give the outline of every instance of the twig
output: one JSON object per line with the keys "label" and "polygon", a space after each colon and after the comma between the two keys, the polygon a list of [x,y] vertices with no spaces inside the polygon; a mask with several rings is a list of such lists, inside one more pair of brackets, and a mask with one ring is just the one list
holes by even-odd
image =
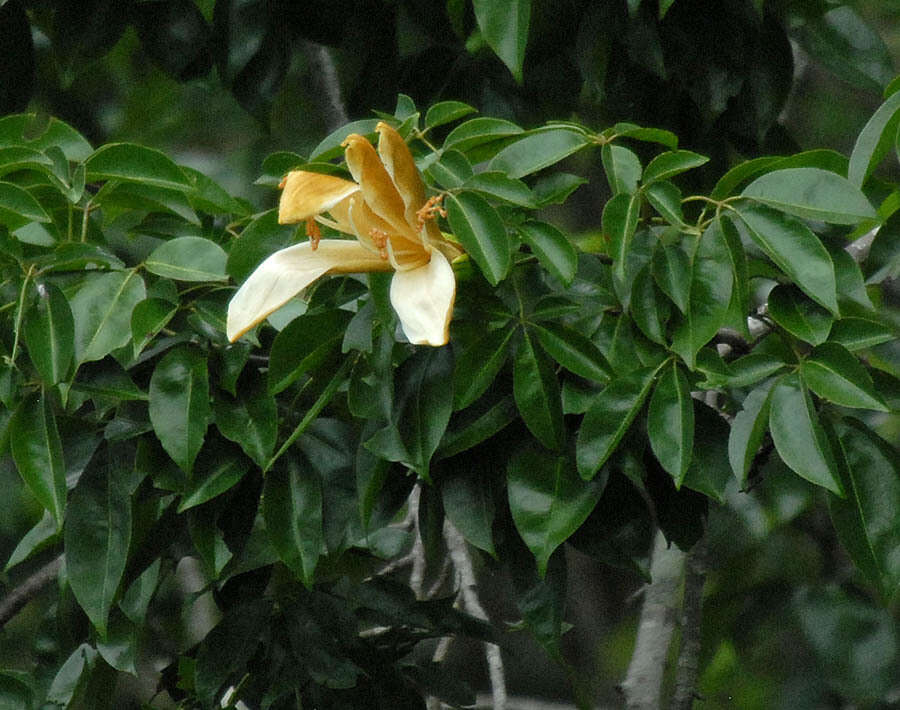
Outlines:
{"label": "twig", "polygon": [[647,586],[641,611],[637,638],[626,678],[620,687],[625,697],[627,710],[658,710],[660,706],[663,675],[676,616],[684,558],[684,553],[674,546],[668,547],[662,532],[658,531],[655,538],[650,567],[651,583]]}
{"label": "twig", "polygon": [[681,641],[676,672],[675,687],[671,703],[671,710],[691,710],[694,700],[697,696],[696,686],[699,669],[699,658],[701,650],[701,628],[703,591],[707,566],[707,547],[705,534],[693,547],[687,555],[685,562],[685,573],[682,603]]}
{"label": "twig", "polygon": [[311,67],[310,76],[319,94],[323,97],[323,112],[328,131],[333,131],[349,122],[345,107],[335,64],[327,47],[310,42],[304,42],[304,51]]}
{"label": "twig", "polygon": [[60,554],[56,558],[39,569],[8,593],[0,602],[0,630],[4,627],[25,605],[35,597],[56,578],[63,564],[64,555]]}

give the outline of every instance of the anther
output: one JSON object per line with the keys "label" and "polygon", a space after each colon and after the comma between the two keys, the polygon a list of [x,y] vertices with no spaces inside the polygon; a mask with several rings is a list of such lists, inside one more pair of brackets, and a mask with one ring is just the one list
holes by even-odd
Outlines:
{"label": "anther", "polygon": [[423,228],[426,221],[430,219],[434,219],[436,214],[446,218],[448,214],[441,204],[443,199],[443,195],[437,195],[429,198],[423,206],[416,213],[419,231]]}
{"label": "anther", "polygon": [[313,217],[307,217],[305,224],[306,233],[309,239],[311,246],[311,248],[314,252],[318,247],[319,242],[321,238],[321,232],[318,225]]}

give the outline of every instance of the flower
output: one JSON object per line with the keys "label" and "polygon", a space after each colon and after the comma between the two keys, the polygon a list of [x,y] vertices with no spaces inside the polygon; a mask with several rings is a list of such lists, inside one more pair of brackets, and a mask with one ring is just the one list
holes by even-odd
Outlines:
{"label": "flower", "polygon": [[[327,274],[393,271],[389,297],[410,343],[438,346],[446,344],[455,295],[455,278],[450,262],[462,253],[460,248],[443,237],[434,220],[436,213],[444,214],[438,198],[426,199],[424,186],[407,144],[393,128],[381,121],[376,128],[379,138],[377,150],[362,135],[352,134],[344,140],[345,160],[354,181],[317,173],[293,170],[283,179],[279,211],[280,224],[305,222],[310,240],[275,252],[260,264],[233,296],[228,308],[227,337],[233,342],[320,277]],[[316,221],[357,239],[321,239]]]}

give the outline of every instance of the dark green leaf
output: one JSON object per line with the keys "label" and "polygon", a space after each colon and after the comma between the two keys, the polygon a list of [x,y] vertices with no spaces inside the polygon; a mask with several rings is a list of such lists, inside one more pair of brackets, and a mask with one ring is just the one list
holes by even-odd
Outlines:
{"label": "dark green leaf", "polygon": [[25,535],[21,537],[3,569],[5,573],[15,566],[50,546],[57,544],[60,530],[54,518],[49,511],[45,510],[42,517]]}
{"label": "dark green leaf", "polygon": [[145,261],[144,267],[152,273],[167,278],[184,281],[227,281],[226,266],[227,254],[217,243],[200,237],[185,236],[168,241],[156,248]]}
{"label": "dark green leaf", "polygon": [[533,435],[548,449],[558,450],[562,445],[564,436],[563,420],[559,385],[555,372],[544,352],[533,341],[533,335],[525,329],[514,359],[513,390],[517,407],[526,425]]}
{"label": "dark green leaf", "polygon": [[573,281],[577,267],[577,254],[573,245],[564,233],[549,223],[532,220],[521,224],[518,229],[523,242],[528,245],[543,267],[566,286]]}
{"label": "dark green leaf", "polygon": [[244,281],[260,263],[271,254],[292,244],[294,235],[297,230],[296,225],[279,225],[278,220],[278,210],[274,209],[259,214],[246,226],[238,239],[232,242],[229,252],[226,268],[227,272],[238,282]]}
{"label": "dark green leaf", "polygon": [[678,144],[678,137],[673,133],[664,129],[644,127],[634,124],[626,122],[615,123],[611,130],[614,135],[629,138],[640,141],[656,143],[660,144],[672,150],[676,149]]}
{"label": "dark green leaf", "polygon": [[900,92],[895,92],[882,104],[865,125],[857,138],[851,154],[848,175],[849,182],[860,189],[870,175],[894,145],[900,120]]}
{"label": "dark green leaf", "polygon": [[454,149],[445,149],[437,161],[431,163],[426,170],[426,174],[441,187],[451,189],[460,187],[473,176],[473,169],[465,155]]}
{"label": "dark green leaf", "polygon": [[42,379],[49,386],[60,382],[66,377],[74,356],[74,321],[68,302],[62,292],[53,283],[45,282],[38,285],[38,302],[24,323],[24,336],[30,357]]}
{"label": "dark green leaf", "polygon": [[225,437],[239,444],[246,454],[260,467],[264,467],[273,453],[277,434],[277,410],[275,400],[264,388],[255,388],[245,387],[234,402],[220,396],[214,402],[215,423]]}
{"label": "dark green leaf", "polygon": [[208,373],[206,358],[197,351],[186,348],[179,348],[171,351],[157,364],[150,379],[149,396],[149,416],[155,432],[165,450],[184,472],[190,472],[194,461],[203,443],[210,416]]}
{"label": "dark green leaf", "polygon": [[531,8],[531,0],[473,0],[475,17],[485,41],[509,69],[516,81],[522,82],[522,70],[528,36]]}
{"label": "dark green leaf", "polygon": [[100,454],[82,475],[72,493],[66,514],[65,537],[66,569],[68,580],[79,603],[99,633],[105,636],[110,608],[116,599],[117,591],[125,569],[131,537],[132,516],[130,495],[122,484],[121,473],[111,454]]}
{"label": "dark green leaf", "polygon": [[131,320],[131,330],[134,356],[137,357],[144,348],[167,324],[176,313],[178,305],[162,298],[148,298],[136,304],[132,311]]}
{"label": "dark green leaf", "polygon": [[769,412],[772,390],[772,382],[766,382],[749,393],[742,404],[742,410],[736,414],[733,420],[728,440],[728,455],[732,470],[743,488],[746,484],[748,474],[761,445],[769,420]]}
{"label": "dark green leaf", "polygon": [[45,122],[38,131],[33,130],[40,117],[36,113],[3,116],[0,120],[0,146],[25,146],[34,150],[43,151],[53,146],[60,148],[69,161],[82,161],[92,153],[92,148],[85,138],[68,124],[58,119],[44,116]]}
{"label": "dark green leaf", "polygon": [[32,222],[48,223],[52,220],[39,202],[28,191],[17,185],[9,182],[0,181],[0,225],[4,225],[13,231],[25,226]]}
{"label": "dark green leaf", "polygon": [[753,385],[777,372],[786,366],[786,361],[777,355],[771,353],[754,351],[732,362],[729,367],[730,375],[725,379],[729,387],[744,387]]}
{"label": "dark green leaf", "polygon": [[22,478],[37,500],[53,517],[58,527],[62,525],[66,503],[66,472],[63,449],[51,403],[45,392],[26,398],[16,410],[9,422],[9,433],[11,453]]}
{"label": "dark green leaf", "polygon": [[665,152],[655,157],[645,168],[643,176],[643,183],[647,185],[655,181],[668,179],[674,176],[702,165],[708,162],[709,158],[687,150],[674,150],[676,151]]}
{"label": "dark green leaf", "polygon": [[507,484],[510,510],[517,530],[537,561],[538,572],[542,577],[546,574],[548,562],[553,551],[574,533],[595,507],[605,487],[607,475],[596,476],[590,481],[584,481],[578,476],[572,461],[567,457],[533,447],[526,447],[516,452],[510,460],[507,470]]}
{"label": "dark green leaf", "polygon": [[652,273],[657,285],[666,294],[682,313],[687,313],[693,285],[692,270],[692,260],[689,251],[695,246],[687,241],[679,244],[660,244],[654,251],[652,261]]}
{"label": "dark green leaf", "polygon": [[784,212],[806,219],[816,220],[839,224],[855,224],[865,219],[876,218],[876,212],[860,189],[841,176],[819,168],[801,167],[773,171],[765,174],[755,180],[743,191],[742,195]]}
{"label": "dark green leaf", "polygon": [[688,380],[674,360],[671,365],[663,369],[658,379],[649,405],[647,425],[650,444],[655,456],[662,466],[674,479],[676,488],[680,488],[692,459],[694,446],[694,411]]}
{"label": "dark green leaf", "polygon": [[641,204],[641,193],[637,192],[632,195],[625,193],[620,193],[609,200],[604,207],[602,217],[603,233],[609,237],[609,252],[613,259],[615,272],[619,278],[624,280],[626,266],[632,240],[636,230],[640,214]]}
{"label": "dark green leaf", "polygon": [[614,194],[625,192],[630,194],[635,192],[642,173],[642,166],[637,155],[627,148],[609,143],[603,145],[601,152],[602,163],[611,189]]}
{"label": "dark green leaf", "polygon": [[805,293],[834,314],[838,314],[834,266],[830,256],[816,235],[804,224],[762,205],[756,206],[741,206],[739,215],[746,226],[752,239],[782,271],[796,283]]}
{"label": "dark green leaf", "polygon": [[809,299],[797,288],[791,285],[778,285],[770,293],[768,299],[769,313],[775,322],[797,338],[814,345],[822,344],[828,338],[834,319],[829,312]]}
{"label": "dark green leaf", "polygon": [[650,266],[645,266],[635,276],[632,285],[629,310],[635,323],[644,335],[654,342],[662,344],[666,342],[665,335],[666,327],[671,311],[670,301],[660,292],[651,275]]}
{"label": "dark green leaf", "polygon": [[514,332],[514,328],[501,328],[489,332],[467,349],[457,358],[454,376],[454,409],[458,410],[467,407],[482,395],[494,380],[500,369],[506,361],[508,352],[508,344]]}
{"label": "dark green leaf", "polygon": [[681,204],[682,197],[681,192],[672,182],[661,180],[648,185],[644,191],[644,195],[657,212],[669,223],[677,226],[684,224],[684,219]]}
{"label": "dark green leaf", "polygon": [[587,479],[593,478],[615,449],[641,409],[654,381],[654,371],[650,369],[642,369],[613,381],[597,396],[583,419],[576,443],[576,451],[578,470],[582,477]]}
{"label": "dark green leaf", "polygon": [[363,119],[346,124],[336,129],[318,144],[311,152],[309,157],[309,161],[327,161],[339,156],[343,153],[342,143],[347,136],[354,133],[365,135],[374,134],[378,119]]}
{"label": "dark green leaf", "polygon": [[503,222],[495,209],[476,193],[469,191],[450,196],[446,205],[451,230],[468,253],[475,261],[488,281],[495,286],[506,276],[511,266],[510,240]]}
{"label": "dark green leaf", "polygon": [[436,459],[450,457],[467,450],[486,440],[506,427],[517,417],[517,411],[513,397],[506,396],[490,406],[486,411],[473,413],[467,417],[459,416],[452,419],[435,455]]}
{"label": "dark green leaf", "polygon": [[480,172],[468,178],[462,186],[463,189],[476,191],[494,198],[520,206],[532,208],[536,206],[535,198],[530,188],[522,181],[508,176],[501,172]]}
{"label": "dark green leaf", "polygon": [[775,447],[782,460],[798,475],[841,496],[845,495],[840,482],[833,453],[805,385],[796,373],[779,378],[774,387],[771,398],[769,426]]}
{"label": "dark green leaf", "polygon": [[518,125],[502,119],[483,117],[479,117],[467,121],[453,129],[448,135],[444,142],[444,149],[452,147],[464,152],[475,146],[513,136],[523,133],[523,129]]}
{"label": "dark green leaf", "polygon": [[897,333],[890,325],[875,318],[855,317],[845,317],[835,322],[829,336],[829,342],[836,342],[851,351],[861,350],[885,343],[897,338]]}
{"label": "dark green leaf", "polygon": [[808,357],[801,362],[800,371],[804,380],[817,395],[841,406],[876,410],[885,412],[889,411],[881,397],[875,390],[871,377],[859,360],[845,348],[837,343],[830,342],[817,346]]}
{"label": "dark green leaf", "polygon": [[167,156],[158,150],[131,143],[109,143],[96,150],[85,162],[86,173],[85,180],[91,182],[115,180],[142,183],[159,187],[187,191],[192,189],[192,185],[182,170]]}
{"label": "dark green leaf", "polygon": [[72,652],[54,677],[46,696],[46,701],[62,707],[67,707],[74,697],[78,699],[81,695],[80,691],[87,686],[87,680],[96,662],[98,655],[97,651],[86,643],[82,643]]}
{"label": "dark green leaf", "polygon": [[441,482],[441,490],[443,506],[447,517],[455,526],[470,544],[496,557],[492,533],[492,527],[495,515],[495,511],[491,488],[476,472],[465,471],[443,478]]}
{"label": "dark green leaf", "polygon": [[590,380],[603,383],[607,382],[612,377],[612,370],[600,351],[590,340],[574,329],[562,324],[547,321],[539,325],[531,325],[531,329],[536,335],[544,350],[562,366],[575,374]]}
{"label": "dark green leaf", "polygon": [[477,112],[475,108],[465,103],[457,101],[442,101],[431,106],[426,113],[425,120],[425,128],[432,128],[452,122],[472,113]]}
{"label": "dark green leaf", "polygon": [[353,314],[343,310],[335,310],[325,313],[305,314],[293,320],[278,334],[273,342],[269,357],[268,386],[270,394],[276,394],[286,388],[300,377],[315,370],[334,352],[340,347],[347,326],[352,318]]}
{"label": "dark green leaf", "polygon": [[247,473],[250,468],[244,458],[223,446],[223,451],[216,456],[214,464],[210,467],[204,467],[202,475],[196,476],[192,479],[190,488],[185,491],[177,509],[179,513],[209,501],[234,487]]}
{"label": "dark green leaf", "polygon": [[537,180],[533,188],[535,199],[540,206],[563,203],[576,189],[587,182],[585,178],[568,173],[553,173]]}
{"label": "dark green leaf", "polygon": [[517,140],[499,152],[490,162],[489,170],[503,172],[514,178],[519,178],[536,172],[556,163],[590,144],[588,138],[580,132],[560,128],[537,131]]}
{"label": "dark green leaf", "polygon": [[729,428],[727,423],[718,411],[696,400],[691,400],[694,412],[694,451],[690,465],[684,477],[683,486],[704,494],[721,504],[725,504],[725,490],[733,478],[728,457],[728,444]]}

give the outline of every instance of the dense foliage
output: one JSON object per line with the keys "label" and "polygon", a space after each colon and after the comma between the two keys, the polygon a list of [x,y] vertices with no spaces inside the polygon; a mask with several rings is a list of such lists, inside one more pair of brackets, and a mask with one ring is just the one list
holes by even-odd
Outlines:
{"label": "dense foliage", "polygon": [[[884,62],[856,57],[844,40],[866,28],[848,8],[805,3],[678,3],[546,3],[349,3],[332,12],[307,4],[215,2],[134,3],[127,14],[99,1],[93,9],[7,0],[0,37],[29,38],[19,66],[4,66],[18,81],[0,82],[3,106],[24,108],[41,74],[39,36],[72,64],[108,51],[131,23],[146,55],[182,81],[216,69],[245,109],[266,115],[282,84],[295,38],[356,47],[362,74],[347,97],[352,114],[396,100],[393,110],[350,122],[300,153],[279,150],[264,159],[257,182],[275,194],[286,172],[298,169],[348,178],[342,142],[352,133],[374,139],[379,120],[394,126],[414,154],[445,237],[466,253],[452,263],[457,293],[447,346],[409,345],[391,299],[391,273],[326,276],[233,344],[226,337],[226,313],[236,289],[267,256],[304,238],[304,233],[163,152],[132,142],[90,141],[68,122],[38,112],[0,117],[0,442],[16,541],[4,570],[12,581],[63,556],[58,588],[21,623],[18,658],[6,653],[0,691],[10,707],[122,707],[136,697],[154,706],[213,707],[240,701],[251,707],[421,707],[429,694],[457,706],[473,703],[472,688],[434,661],[428,641],[452,635],[503,644],[508,630],[458,609],[447,528],[465,538],[469,566],[510,581],[520,623],[563,665],[568,547],[642,579],[655,530],[686,551],[706,535],[725,563],[710,584],[713,624],[705,635],[708,688],[740,687],[728,673],[742,639],[721,632],[741,614],[763,619],[762,609],[735,610],[745,587],[758,578],[791,610],[808,652],[830,671],[805,698],[891,703],[900,656],[895,620],[900,571],[900,474],[890,426],[900,392],[894,281],[900,185],[875,170],[895,151],[900,104],[896,82],[856,139],[850,158],[824,149],[731,160],[734,148],[754,153],[790,144],[775,121],[790,87],[789,33],[864,83],[886,84]],[[816,563],[797,557],[795,580],[767,573],[767,555],[821,554],[785,538],[782,526],[797,520],[834,547]],[[697,11],[721,21],[715,58],[685,51]],[[807,568],[831,567],[833,585],[803,588]],[[421,23],[422,48],[400,52],[396,40]],[[406,76],[443,78],[398,95]],[[581,704],[593,702],[589,680],[572,677]],[[592,221],[598,229],[575,233],[562,223]],[[226,38],[256,31],[256,44]],[[728,572],[752,558],[748,573]],[[747,707],[775,706],[764,696]]]}

